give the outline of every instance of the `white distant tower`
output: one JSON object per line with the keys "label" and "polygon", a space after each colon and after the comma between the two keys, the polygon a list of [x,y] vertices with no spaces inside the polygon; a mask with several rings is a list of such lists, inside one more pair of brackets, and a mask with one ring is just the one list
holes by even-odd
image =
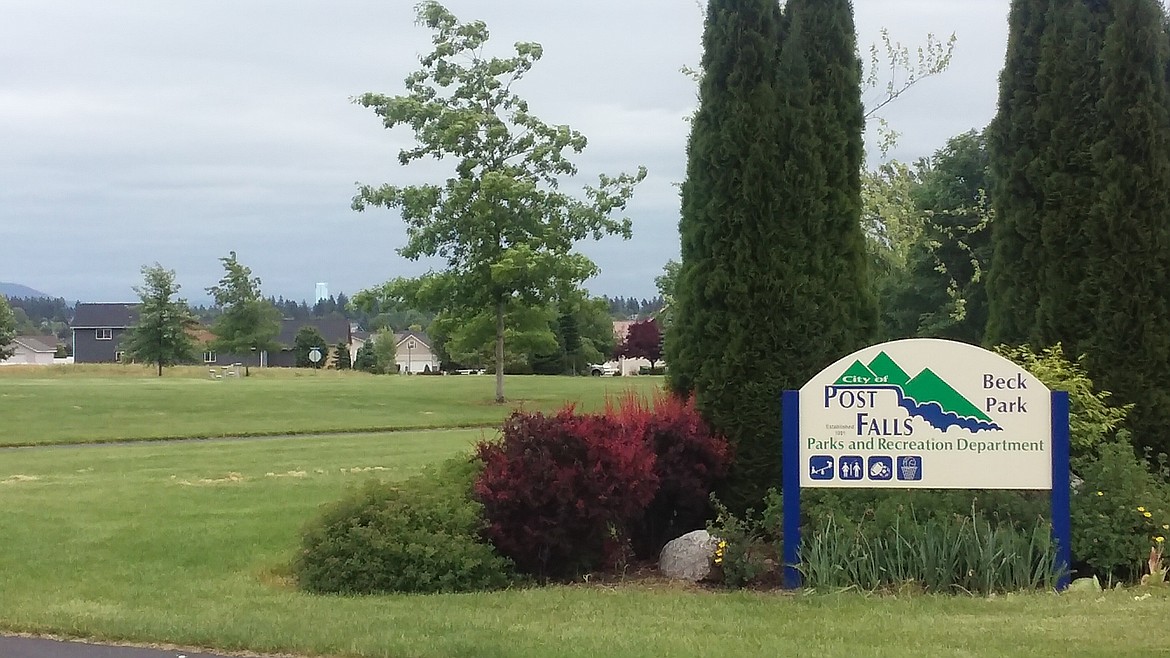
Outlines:
{"label": "white distant tower", "polygon": [[329,298],[328,286],[327,282],[317,282],[315,288],[315,303]]}

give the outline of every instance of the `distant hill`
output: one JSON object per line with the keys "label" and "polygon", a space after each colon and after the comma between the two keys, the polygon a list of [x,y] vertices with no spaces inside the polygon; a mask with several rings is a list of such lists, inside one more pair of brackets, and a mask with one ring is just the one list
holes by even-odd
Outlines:
{"label": "distant hill", "polygon": [[10,298],[16,297],[23,298],[36,298],[40,297],[47,298],[52,298],[53,296],[28,287],[20,284],[5,282],[0,282],[0,294]]}

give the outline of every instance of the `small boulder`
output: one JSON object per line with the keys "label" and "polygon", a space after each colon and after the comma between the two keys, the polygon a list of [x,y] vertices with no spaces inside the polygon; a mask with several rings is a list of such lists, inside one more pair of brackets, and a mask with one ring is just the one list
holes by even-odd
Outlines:
{"label": "small boulder", "polygon": [[664,546],[660,554],[659,566],[661,574],[669,578],[697,582],[704,579],[710,574],[712,558],[719,541],[705,530],[695,530],[669,542]]}
{"label": "small boulder", "polygon": [[1102,589],[1098,578],[1095,576],[1075,579],[1071,582],[1066,591],[1071,593],[1082,592],[1099,593]]}

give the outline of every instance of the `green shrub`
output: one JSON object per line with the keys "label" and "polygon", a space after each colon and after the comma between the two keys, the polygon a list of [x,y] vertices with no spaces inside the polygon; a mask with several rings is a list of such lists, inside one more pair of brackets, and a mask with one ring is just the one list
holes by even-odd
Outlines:
{"label": "green shrub", "polygon": [[951,518],[968,516],[973,508],[983,510],[982,515],[996,523],[1006,523],[1018,528],[1030,528],[1038,517],[1048,518],[1051,508],[1051,499],[1049,491],[1007,490],[918,489],[907,490],[888,489],[822,489],[812,488],[801,491],[802,527],[815,527],[818,523],[832,515],[840,525],[859,525],[864,521],[866,527],[873,535],[891,531],[909,509],[921,520],[932,517]]}
{"label": "green shrub", "polygon": [[480,467],[472,459],[454,459],[401,483],[372,482],[325,509],[303,532],[302,551],[292,566],[302,588],[317,593],[365,594],[395,592],[424,593],[474,591],[507,587],[512,581],[511,564],[479,537],[484,525],[481,506],[470,498],[470,489]]}
{"label": "green shrub", "polygon": [[1157,537],[1170,538],[1170,487],[1147,468],[1147,463],[1136,456],[1129,445],[1127,432],[1122,431],[1118,442],[1104,445],[1100,449],[1098,458],[1082,467],[1080,475],[1083,481],[1071,499],[1072,525],[1072,549],[1074,564],[1083,564],[1103,582],[1137,582],[1144,572],[1150,549]]}
{"label": "green shrub", "polygon": [[739,588],[755,584],[767,577],[777,575],[773,544],[766,540],[763,524],[767,514],[757,517],[751,508],[741,517],[731,512],[712,493],[711,504],[716,513],[715,519],[708,524],[708,532],[719,540],[713,562],[715,579],[728,587]]}
{"label": "green shrub", "polygon": [[830,589],[854,587],[868,591],[909,587],[934,592],[992,593],[1054,587],[1055,550],[1049,524],[1044,522],[1033,523],[1031,528],[1020,529],[1007,523],[993,523],[974,511],[968,516],[930,516],[921,521],[912,510],[907,510],[890,526],[877,533],[865,522],[847,526],[831,515],[817,523],[802,541],[800,570],[805,578],[805,587]]}
{"label": "green shrub", "polygon": [[996,348],[996,352],[1014,362],[1032,374],[1051,390],[1068,391],[1070,403],[1070,452],[1074,471],[1095,457],[1101,445],[1111,440],[1122,425],[1129,411],[1133,408],[1132,404],[1115,407],[1109,404],[1111,393],[1097,390],[1087,373],[1082,355],[1074,362],[1065,357],[1061,345],[1057,344],[1037,353],[1026,347],[1014,347],[1002,346]]}

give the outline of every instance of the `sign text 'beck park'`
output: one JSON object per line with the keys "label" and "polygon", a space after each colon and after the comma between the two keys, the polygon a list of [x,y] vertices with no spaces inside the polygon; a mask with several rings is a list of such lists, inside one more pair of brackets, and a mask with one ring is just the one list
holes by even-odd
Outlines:
{"label": "sign text 'beck park'", "polygon": [[1011,361],[977,347],[944,340],[918,339],[885,343],[856,352],[825,369],[799,390],[801,487],[1047,489],[1052,488],[1051,393],[1040,381]]}

